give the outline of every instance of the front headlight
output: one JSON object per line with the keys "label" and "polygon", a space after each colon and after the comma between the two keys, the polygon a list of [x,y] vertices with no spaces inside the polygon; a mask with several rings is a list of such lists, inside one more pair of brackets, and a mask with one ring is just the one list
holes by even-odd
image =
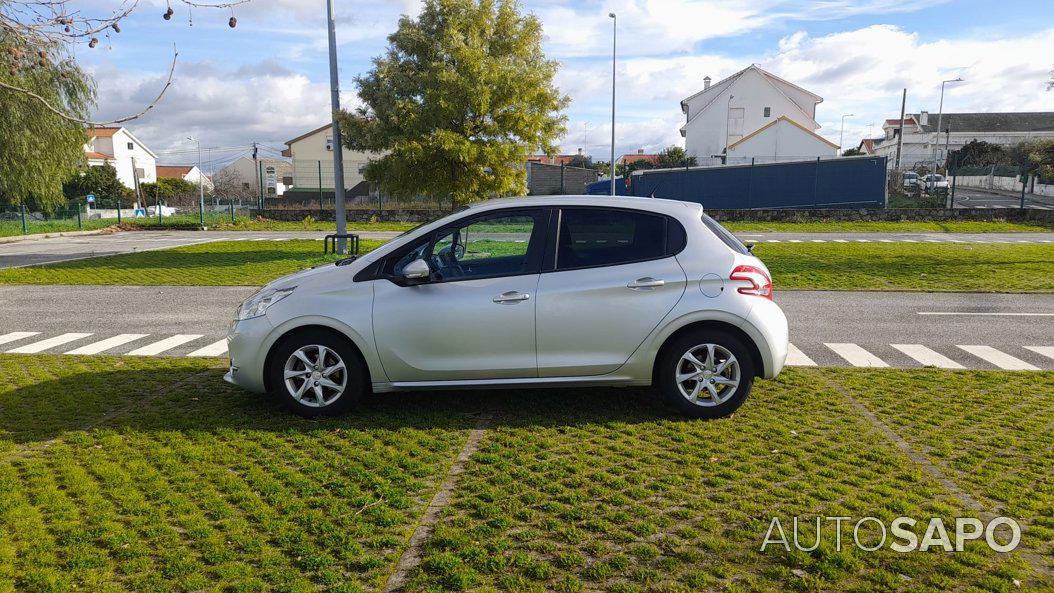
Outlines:
{"label": "front headlight", "polygon": [[239,321],[264,315],[267,309],[271,306],[292,293],[295,287],[278,290],[268,290],[260,292],[244,302],[238,312],[237,319]]}

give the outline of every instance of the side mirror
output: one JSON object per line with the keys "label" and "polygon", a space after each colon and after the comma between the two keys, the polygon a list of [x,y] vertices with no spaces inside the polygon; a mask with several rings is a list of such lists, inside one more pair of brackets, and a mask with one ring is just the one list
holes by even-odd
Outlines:
{"label": "side mirror", "polygon": [[431,269],[427,262],[423,259],[417,259],[405,265],[401,272],[401,277],[408,281],[418,283],[428,279],[431,274]]}

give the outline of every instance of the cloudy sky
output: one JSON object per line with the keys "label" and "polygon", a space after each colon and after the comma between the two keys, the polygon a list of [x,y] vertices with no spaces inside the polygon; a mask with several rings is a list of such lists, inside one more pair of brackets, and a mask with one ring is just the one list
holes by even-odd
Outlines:
{"label": "cloudy sky", "polygon": [[[616,149],[620,155],[641,148],[652,151],[683,142],[677,131],[683,120],[678,101],[700,89],[707,74],[717,81],[753,63],[825,97],[817,111],[821,134],[838,143],[841,114],[847,114],[844,145],[854,147],[862,136],[878,133],[883,119],[898,116],[901,89],[908,87],[907,109],[937,111],[941,80],[963,77],[967,82],[947,86],[944,111],[1054,111],[1054,92],[1045,90],[1054,61],[1054,17],[1047,0],[626,0],[523,0],[523,9],[538,16],[545,29],[547,54],[562,63],[557,85],[572,98],[564,153],[581,148],[606,161],[610,139],[611,10],[618,13],[618,83]],[[172,0],[175,18],[164,22],[165,0],[141,0],[139,9],[95,49],[80,48],[77,53],[96,78],[99,89],[98,119],[138,112],[160,89],[175,46],[180,54],[173,85],[154,112],[127,125],[168,163],[191,162],[196,158],[187,136],[199,138],[209,160],[216,165],[245,153],[253,141],[263,144],[262,154],[275,155],[287,140],[327,122],[329,103],[324,0],[255,0],[233,9],[239,26],[227,28],[231,10],[190,8]],[[335,0],[343,104],[357,105],[353,77],[368,70],[371,58],[381,53],[400,15],[419,11],[417,0]],[[84,4],[113,8],[118,0],[85,0]]]}

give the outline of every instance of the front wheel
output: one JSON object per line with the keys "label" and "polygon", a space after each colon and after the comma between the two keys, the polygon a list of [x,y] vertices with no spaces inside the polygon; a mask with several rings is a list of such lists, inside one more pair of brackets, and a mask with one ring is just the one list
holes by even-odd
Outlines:
{"label": "front wheel", "polygon": [[740,339],[719,329],[688,333],[678,338],[664,349],[657,368],[656,384],[667,404],[687,416],[698,418],[715,418],[731,414],[745,401],[752,387],[755,371],[750,353]]}
{"label": "front wheel", "polygon": [[338,415],[345,412],[360,399],[365,388],[365,373],[355,351],[346,340],[325,331],[312,331],[295,334],[284,340],[271,356],[270,371],[270,385],[272,389],[291,411],[306,417]]}

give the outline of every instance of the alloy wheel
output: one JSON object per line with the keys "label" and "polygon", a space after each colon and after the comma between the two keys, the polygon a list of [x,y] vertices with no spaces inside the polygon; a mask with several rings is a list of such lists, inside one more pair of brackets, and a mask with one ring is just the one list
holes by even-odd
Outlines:
{"label": "alloy wheel", "polygon": [[735,394],[740,382],[740,364],[731,351],[718,344],[707,343],[694,346],[682,355],[675,369],[675,381],[681,395],[691,403],[705,407],[717,406],[727,401]]}
{"label": "alloy wheel", "polygon": [[306,345],[296,350],[290,355],[285,364],[283,377],[286,388],[291,396],[300,404],[310,407],[322,408],[332,404],[344,393],[348,379],[346,365],[337,352],[330,348],[320,345]]}

